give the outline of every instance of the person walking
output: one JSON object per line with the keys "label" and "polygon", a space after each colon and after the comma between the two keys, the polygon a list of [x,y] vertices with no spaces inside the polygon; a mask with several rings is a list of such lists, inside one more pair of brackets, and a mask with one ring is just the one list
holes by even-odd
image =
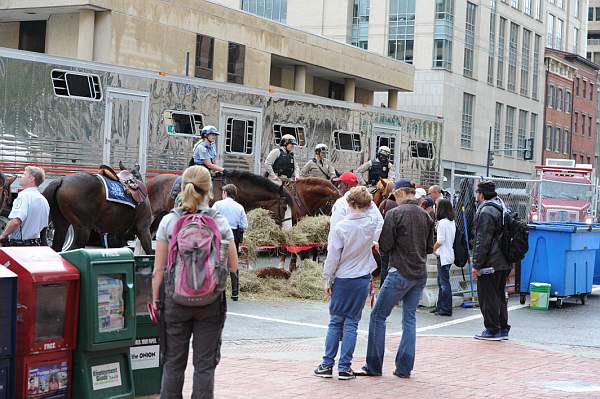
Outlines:
{"label": "person walking", "polygon": [[[226,315],[226,300],[224,292],[219,299],[205,306],[185,306],[175,303],[171,295],[174,289],[172,279],[165,279],[165,270],[170,241],[178,220],[187,214],[201,212],[212,216],[221,234],[222,242],[228,242],[227,262],[230,272],[237,272],[237,255],[233,235],[226,218],[217,211],[211,210],[208,206],[208,198],[212,188],[211,177],[208,169],[200,166],[190,166],[182,174],[182,206],[162,218],[158,228],[155,260],[152,286],[153,306],[155,311],[160,310],[160,316],[165,325],[165,339],[160,344],[165,346],[162,382],[161,387],[161,399],[181,398],[190,345],[190,338],[193,334],[193,362],[194,368],[192,393],[191,397],[195,399],[209,399],[214,397],[214,374],[220,358],[221,337]],[[160,297],[163,292],[164,304]]]}
{"label": "person walking", "polygon": [[331,161],[327,158],[328,152],[328,148],[325,144],[321,143],[315,146],[315,157],[307,162],[301,171],[300,176],[303,177],[317,177],[329,180],[337,176],[337,172]]}
{"label": "person walking", "polygon": [[503,229],[503,220],[505,209],[504,203],[497,195],[494,181],[482,181],[477,185],[476,197],[479,204],[474,219],[474,230],[473,265],[472,272],[473,278],[477,280],[478,299],[481,312],[483,316],[485,328],[482,333],[475,335],[475,339],[499,341],[508,339],[510,328],[508,321],[507,301],[505,294],[506,281],[511,270],[511,266],[506,259],[502,252],[500,242]]}
{"label": "person walking", "polygon": [[351,365],[357,338],[357,330],[369,291],[371,273],[377,268],[371,250],[378,226],[376,222],[367,213],[373,201],[366,187],[354,187],[349,192],[346,199],[352,212],[333,227],[328,240],[328,252],[323,271],[324,292],[330,299],[329,307],[330,319],[325,345],[325,352],[322,363],[313,371],[316,376],[332,378],[333,370],[341,339],[341,348],[338,366],[338,377],[341,381],[355,378]]}
{"label": "person walking", "polygon": [[[248,227],[246,212],[242,205],[236,201],[237,195],[237,187],[233,184],[228,184],[222,187],[222,195],[223,199],[215,202],[212,207],[214,209],[220,212],[227,220],[232,230],[237,253],[239,257],[240,250],[240,246],[243,241],[243,236],[244,232]],[[238,301],[239,297],[239,269],[238,271],[230,273],[232,288],[232,294],[231,299],[234,301]]]}
{"label": "person walking", "polygon": [[403,378],[409,378],[414,365],[416,340],[416,310],[426,283],[427,277],[426,263],[427,255],[433,252],[434,223],[429,215],[419,206],[415,196],[415,187],[409,180],[401,179],[395,183],[395,196],[399,206],[387,212],[379,242],[381,249],[390,256],[390,269],[371,312],[366,361],[359,375],[374,376],[382,375],[382,370],[385,348],[386,321],[394,307],[401,301],[403,314],[402,321],[403,326],[401,341],[396,355],[394,375]]}
{"label": "person walking", "polygon": [[437,269],[438,297],[435,309],[431,312],[441,316],[452,316],[452,292],[449,271],[455,259],[453,246],[456,232],[456,226],[454,220],[455,216],[452,204],[449,200],[444,199],[440,199],[437,205],[437,211],[436,242],[434,245],[434,250],[437,257]]}
{"label": "person walking", "polygon": [[19,184],[22,190],[18,195],[14,202],[8,217],[10,219],[0,236],[0,244],[3,246],[41,246],[41,231],[48,226],[50,208],[47,199],[39,192],[39,187],[43,182],[45,178],[45,174],[43,169],[35,166],[26,166],[19,178]]}

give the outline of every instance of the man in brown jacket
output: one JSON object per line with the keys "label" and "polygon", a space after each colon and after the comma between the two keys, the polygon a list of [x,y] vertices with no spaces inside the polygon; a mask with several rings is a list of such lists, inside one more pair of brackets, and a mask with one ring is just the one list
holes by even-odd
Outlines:
{"label": "man in brown jacket", "polygon": [[395,183],[395,198],[399,205],[387,212],[379,242],[381,250],[389,255],[389,270],[370,317],[366,363],[363,367],[363,373],[357,375],[377,376],[382,374],[382,368],[385,349],[386,320],[397,303],[402,301],[403,325],[402,339],[397,352],[394,375],[403,378],[409,378],[414,365],[416,338],[416,310],[426,283],[427,276],[426,265],[427,254],[433,253],[434,222],[424,209],[420,208],[415,197],[415,188],[409,180],[401,179]]}

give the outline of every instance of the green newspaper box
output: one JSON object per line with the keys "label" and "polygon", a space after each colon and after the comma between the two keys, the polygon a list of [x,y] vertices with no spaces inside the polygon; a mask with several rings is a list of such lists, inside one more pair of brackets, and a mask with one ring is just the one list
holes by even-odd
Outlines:
{"label": "green newspaper box", "polygon": [[135,344],[130,349],[131,362],[133,373],[135,392],[137,396],[157,394],[160,393],[162,373],[162,369],[159,365],[159,327],[152,324],[150,317],[147,311],[147,304],[151,303],[152,299],[152,275],[154,263],[154,256],[142,255],[144,256],[135,256],[135,280],[136,302],[136,335]]}
{"label": "green newspaper box", "polygon": [[133,254],[128,248],[119,249],[82,249],[60,253],[62,256],[80,270],[81,280],[78,335],[77,347],[73,361],[73,398],[112,399],[130,398],[134,396],[133,378],[130,360],[129,347],[134,344],[136,333],[134,275],[134,261]]}

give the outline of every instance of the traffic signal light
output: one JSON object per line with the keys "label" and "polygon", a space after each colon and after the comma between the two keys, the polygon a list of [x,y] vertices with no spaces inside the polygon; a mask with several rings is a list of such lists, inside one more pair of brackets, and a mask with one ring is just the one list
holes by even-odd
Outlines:
{"label": "traffic signal light", "polygon": [[525,148],[523,152],[523,159],[526,160],[533,160],[534,156],[533,157],[534,151],[534,140],[535,139],[531,138],[525,140]]}
{"label": "traffic signal light", "polygon": [[489,150],[488,153],[488,164],[489,166],[493,166],[494,164],[494,152],[491,150]]}

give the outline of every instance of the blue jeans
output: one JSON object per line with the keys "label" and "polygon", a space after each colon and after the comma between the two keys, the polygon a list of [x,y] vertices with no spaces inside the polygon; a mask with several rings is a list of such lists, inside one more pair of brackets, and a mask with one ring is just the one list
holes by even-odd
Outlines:
{"label": "blue jeans", "polygon": [[340,357],[338,365],[339,371],[347,371],[351,369],[351,364],[356,343],[358,325],[360,320],[355,320],[341,316],[335,315],[331,316],[325,343],[325,355],[323,358],[322,366],[333,366],[337,355],[340,338],[342,339]]}
{"label": "blue jeans", "polygon": [[371,374],[382,375],[382,370],[385,348],[386,321],[395,305],[402,301],[403,322],[402,336],[395,360],[395,374],[409,375],[414,366],[416,343],[416,310],[426,283],[426,279],[416,280],[409,280],[396,271],[388,274],[378,296],[370,317],[367,353],[365,367]]}
{"label": "blue jeans", "polygon": [[439,312],[448,314],[452,314],[452,289],[451,289],[449,272],[451,265],[441,265],[440,259],[438,256],[437,261],[437,269],[438,297],[437,301],[436,308]]}

